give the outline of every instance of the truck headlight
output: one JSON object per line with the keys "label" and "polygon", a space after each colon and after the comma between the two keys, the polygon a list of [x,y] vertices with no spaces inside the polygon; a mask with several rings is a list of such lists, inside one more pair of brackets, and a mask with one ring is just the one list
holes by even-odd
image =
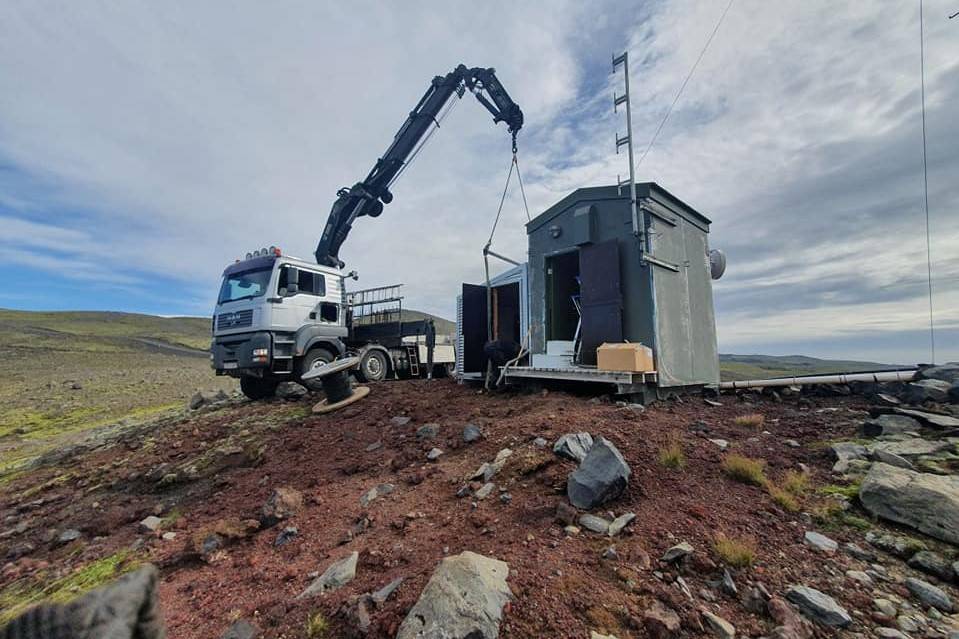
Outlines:
{"label": "truck headlight", "polygon": [[269,348],[257,348],[252,350],[252,358],[254,362],[266,362],[269,357]]}

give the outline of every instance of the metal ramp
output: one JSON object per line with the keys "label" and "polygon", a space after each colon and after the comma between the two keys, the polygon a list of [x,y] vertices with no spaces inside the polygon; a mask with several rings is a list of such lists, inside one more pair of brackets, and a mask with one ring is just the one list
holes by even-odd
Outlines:
{"label": "metal ramp", "polygon": [[529,366],[517,366],[507,368],[505,375],[506,381],[535,379],[610,384],[615,386],[618,394],[629,394],[643,392],[647,384],[655,384],[657,380],[657,372],[636,372],[600,370],[595,368],[582,366],[557,368],[553,367]]}

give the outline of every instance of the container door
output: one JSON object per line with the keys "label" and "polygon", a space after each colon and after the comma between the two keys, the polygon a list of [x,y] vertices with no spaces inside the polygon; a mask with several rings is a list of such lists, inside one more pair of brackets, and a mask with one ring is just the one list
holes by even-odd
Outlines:
{"label": "container door", "polygon": [[596,365],[596,349],[604,342],[623,342],[622,319],[622,301],[619,250],[617,239],[580,247],[580,272],[581,336],[580,363],[591,365]]}
{"label": "container door", "polygon": [[462,329],[462,373],[480,373],[485,372],[486,362],[484,347],[487,340],[487,294],[485,286],[467,284],[463,284],[462,297],[461,325]]}

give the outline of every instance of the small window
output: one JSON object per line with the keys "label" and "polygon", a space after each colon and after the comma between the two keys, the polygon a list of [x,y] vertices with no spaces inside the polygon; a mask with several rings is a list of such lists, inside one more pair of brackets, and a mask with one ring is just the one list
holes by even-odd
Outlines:
{"label": "small window", "polygon": [[[298,283],[298,293],[319,296],[325,296],[325,277],[321,274],[301,269],[298,272],[297,285]],[[285,294],[287,287],[289,272],[289,266],[285,266],[280,269],[277,287],[279,294]]]}
{"label": "small window", "polygon": [[339,310],[338,305],[328,302],[324,302],[320,304],[320,316],[322,321],[336,323],[338,320],[338,314]]}

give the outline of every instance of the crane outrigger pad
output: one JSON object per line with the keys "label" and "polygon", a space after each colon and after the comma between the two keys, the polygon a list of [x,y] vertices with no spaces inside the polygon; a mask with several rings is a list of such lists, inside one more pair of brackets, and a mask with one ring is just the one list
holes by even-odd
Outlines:
{"label": "crane outrigger pad", "polygon": [[327,397],[313,407],[313,413],[318,414],[328,413],[355,402],[368,395],[370,391],[369,387],[363,387],[351,388],[349,376],[349,371],[357,367],[360,361],[359,357],[347,357],[309,371],[300,377],[305,381],[320,379]]}

